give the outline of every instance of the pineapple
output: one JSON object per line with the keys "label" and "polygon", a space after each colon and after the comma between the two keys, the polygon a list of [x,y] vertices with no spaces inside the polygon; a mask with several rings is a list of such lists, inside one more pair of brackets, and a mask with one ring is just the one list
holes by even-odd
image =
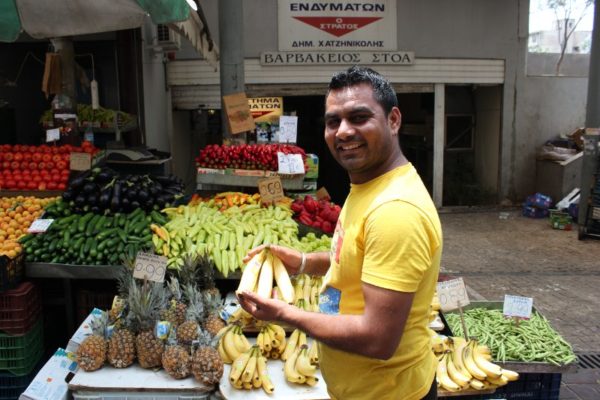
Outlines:
{"label": "pineapple", "polygon": [[204,304],[202,294],[198,291],[196,287],[192,285],[185,286],[185,292],[188,302],[188,306],[186,314],[186,321],[177,327],[176,332],[177,342],[182,345],[190,346],[193,341],[197,340],[200,329],[199,322],[203,321],[204,311]]}
{"label": "pineapple", "polygon": [[191,372],[191,358],[189,353],[184,347],[177,344],[172,330],[168,340],[168,344],[162,355],[162,366],[170,376],[176,379],[182,379],[188,377]]}
{"label": "pineapple", "polygon": [[171,326],[175,328],[184,322],[185,323],[187,306],[183,301],[179,282],[176,277],[171,277],[167,285],[171,294],[172,298],[168,306],[160,311],[160,320],[171,322]]}
{"label": "pineapple", "polygon": [[198,264],[197,268],[196,277],[199,287],[203,291],[209,291],[212,295],[220,294],[218,290],[215,286],[215,276],[216,266],[214,262],[206,255],[200,255],[197,260]]}
{"label": "pineapple", "polygon": [[87,372],[94,371],[102,367],[106,359],[107,347],[107,342],[105,338],[105,330],[108,323],[108,313],[103,311],[102,311],[100,316],[94,318],[90,323],[90,327],[92,330],[92,334],[86,337],[80,345],[76,352],[77,362],[82,369]]}
{"label": "pineapple", "polygon": [[154,329],[160,308],[165,304],[165,293],[162,284],[145,282],[140,288],[133,280],[129,292],[128,304],[129,302],[130,312],[129,316],[131,326],[139,333],[136,337],[136,350],[139,364],[143,368],[153,368],[161,366],[161,360],[164,349],[164,345],[163,341],[156,337]]}
{"label": "pineapple", "polygon": [[199,347],[194,353],[192,359],[192,373],[196,379],[206,385],[210,386],[218,384],[223,374],[224,366],[223,362],[218,352],[215,347],[218,343],[210,333],[204,331],[199,334]]}
{"label": "pineapple", "polygon": [[129,366],[134,362],[136,354],[135,349],[135,337],[131,330],[123,326],[115,329],[112,334],[109,341],[107,358],[109,363],[116,368],[124,368]]}
{"label": "pineapple", "polygon": [[216,294],[215,292],[209,289],[202,291],[205,307],[205,317],[203,325],[203,329],[207,330],[210,334],[214,336],[226,325],[219,315],[222,305],[222,301],[221,296],[217,289]]}

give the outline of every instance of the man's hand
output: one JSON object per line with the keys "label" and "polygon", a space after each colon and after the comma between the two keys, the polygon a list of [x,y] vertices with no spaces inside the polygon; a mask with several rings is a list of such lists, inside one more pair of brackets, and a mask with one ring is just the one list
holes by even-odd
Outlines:
{"label": "man's hand", "polygon": [[274,256],[277,256],[283,263],[287,271],[292,275],[298,272],[302,259],[302,253],[297,250],[277,245],[268,244],[264,245],[264,244],[252,249],[251,249],[243,259],[244,264],[248,263],[253,256],[259,253],[265,248],[268,248]]}
{"label": "man's hand", "polygon": [[255,293],[249,291],[245,291],[236,295],[242,308],[256,318],[256,319],[264,321],[279,321],[283,314],[284,309],[287,307],[292,307],[283,301],[275,299],[268,299],[260,296]]}

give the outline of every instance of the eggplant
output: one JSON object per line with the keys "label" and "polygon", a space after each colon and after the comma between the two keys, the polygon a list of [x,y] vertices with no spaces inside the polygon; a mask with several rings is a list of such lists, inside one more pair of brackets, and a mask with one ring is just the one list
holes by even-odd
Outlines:
{"label": "eggplant", "polygon": [[76,206],[78,207],[82,207],[85,205],[86,199],[84,195],[80,194],[74,199],[74,201]]}
{"label": "eggplant", "polygon": [[112,188],[112,197],[110,201],[110,208],[113,212],[117,212],[121,206],[121,182],[117,181],[116,180]]}
{"label": "eggplant", "polygon": [[92,182],[88,182],[83,185],[82,192],[86,194],[90,194],[96,192],[97,190],[97,185]]}
{"label": "eggplant", "polygon": [[96,176],[95,181],[100,183],[104,183],[108,182],[114,177],[114,173],[110,170],[103,170]]}
{"label": "eggplant", "polygon": [[131,203],[129,199],[127,197],[123,197],[122,199],[121,197],[121,206],[124,212],[130,212],[131,210]]}
{"label": "eggplant", "polygon": [[101,209],[97,206],[92,206],[90,210],[92,212],[96,214],[100,213]]}
{"label": "eggplant", "polygon": [[97,193],[91,193],[87,196],[86,203],[93,207],[94,206],[98,206],[98,203],[99,197]]}
{"label": "eggplant", "polygon": [[65,202],[68,202],[73,199],[73,192],[70,188],[63,192],[62,197]]}
{"label": "eggplant", "polygon": [[135,210],[141,207],[141,204],[136,200],[134,200],[130,202],[130,205],[133,210]]}
{"label": "eggplant", "polygon": [[137,196],[136,196],[140,203],[143,203],[150,199],[149,192],[144,189],[142,189],[137,192]]}
{"label": "eggplant", "polygon": [[98,202],[99,206],[105,208],[109,206],[112,192],[112,188],[107,188],[109,189],[104,189],[101,193],[98,199]]}

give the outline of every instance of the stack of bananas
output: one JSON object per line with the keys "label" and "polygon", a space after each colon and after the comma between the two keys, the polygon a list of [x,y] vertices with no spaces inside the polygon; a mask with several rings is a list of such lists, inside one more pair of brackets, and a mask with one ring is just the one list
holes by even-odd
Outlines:
{"label": "stack of bananas", "polygon": [[505,385],[510,381],[517,380],[519,376],[517,372],[512,371],[502,368],[498,365],[491,362],[491,355],[487,346],[482,346],[474,339],[466,340],[460,337],[451,337],[441,345],[445,348],[441,354],[438,364],[436,378],[438,383],[438,387],[450,392],[456,392],[469,388],[480,390],[492,389],[501,386]]}
{"label": "stack of bananas", "polygon": [[273,393],[274,387],[267,373],[266,363],[266,359],[261,353],[261,351],[257,345],[254,345],[245,352],[240,354],[233,362],[229,376],[230,384],[237,389],[246,389],[248,390],[262,387],[265,392],[269,394]]}
{"label": "stack of bananas", "polygon": [[256,343],[259,347],[261,354],[267,358],[276,359],[280,358],[286,347],[287,343],[285,331],[281,326],[273,323],[267,323],[266,325],[262,326],[260,331],[257,336]]}
{"label": "stack of bananas", "polygon": [[235,324],[230,324],[221,329],[216,336],[219,338],[218,347],[219,354],[224,363],[230,364],[242,354],[248,351],[252,347],[243,332],[240,326]]}
{"label": "stack of bananas", "polygon": [[322,283],[322,277],[312,276],[305,274],[297,274],[292,280],[292,284],[294,288],[296,302],[299,298],[304,300],[305,309],[308,311],[319,312],[319,294]]}
{"label": "stack of bananas", "polygon": [[270,250],[265,248],[251,259],[245,267],[242,274],[239,285],[236,291],[238,293],[245,291],[252,291],[265,298],[271,298],[273,294],[273,278],[278,285],[276,291],[282,300],[288,303],[293,303],[295,298],[295,291],[293,287],[288,273],[282,261],[276,256],[272,254]]}
{"label": "stack of bananas", "polygon": [[437,296],[437,291],[435,291],[432,300],[430,308],[430,312],[429,321],[430,322],[434,321],[439,315],[439,312],[441,308],[441,303],[440,305],[438,294]]}
{"label": "stack of bananas", "polygon": [[296,329],[291,335],[284,351],[281,355],[281,359],[285,362],[284,367],[284,375],[287,381],[292,383],[305,384],[311,386],[315,386],[319,379],[315,376],[319,360],[316,342],[314,340],[309,349],[307,342],[306,334],[300,330]]}

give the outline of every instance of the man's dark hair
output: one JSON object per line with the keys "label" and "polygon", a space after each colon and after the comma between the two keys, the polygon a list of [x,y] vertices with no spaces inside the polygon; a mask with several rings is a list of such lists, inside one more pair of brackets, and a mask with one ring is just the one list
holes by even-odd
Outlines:
{"label": "man's dark hair", "polygon": [[332,90],[336,90],[357,85],[363,83],[369,84],[373,90],[374,99],[380,104],[384,111],[386,116],[389,114],[393,107],[397,107],[398,105],[396,94],[389,82],[379,73],[368,67],[353,66],[346,70],[336,73],[332,78],[329,84],[326,98]]}

